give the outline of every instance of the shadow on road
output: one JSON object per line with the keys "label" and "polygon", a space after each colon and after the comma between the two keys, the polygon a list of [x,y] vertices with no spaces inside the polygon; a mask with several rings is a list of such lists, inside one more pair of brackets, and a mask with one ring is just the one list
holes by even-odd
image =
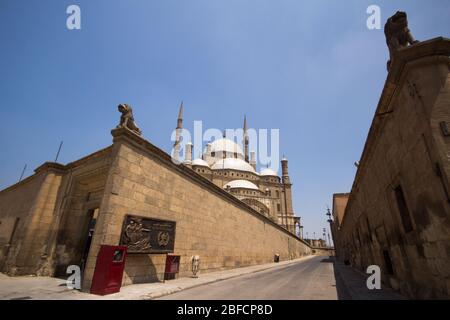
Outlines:
{"label": "shadow on road", "polygon": [[336,260],[334,256],[330,256],[329,258],[325,259],[324,258],[321,262],[333,263],[334,277],[335,277],[337,296],[338,296],[338,300],[352,300],[352,298],[343,280],[336,267]]}

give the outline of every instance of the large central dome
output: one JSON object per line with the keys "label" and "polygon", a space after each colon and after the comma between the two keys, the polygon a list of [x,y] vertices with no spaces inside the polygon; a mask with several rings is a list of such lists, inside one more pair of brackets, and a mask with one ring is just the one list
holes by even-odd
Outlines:
{"label": "large central dome", "polygon": [[234,170],[245,171],[253,173],[256,173],[253,167],[248,163],[241,159],[233,158],[227,158],[216,161],[212,166],[211,169],[215,170],[224,169],[230,169]]}
{"label": "large central dome", "polygon": [[218,139],[212,142],[210,146],[210,150],[212,154],[212,156],[220,154],[226,153],[226,157],[232,157],[236,154],[238,158],[243,158],[244,154],[241,147],[236,143],[230,139],[222,138],[223,139]]}

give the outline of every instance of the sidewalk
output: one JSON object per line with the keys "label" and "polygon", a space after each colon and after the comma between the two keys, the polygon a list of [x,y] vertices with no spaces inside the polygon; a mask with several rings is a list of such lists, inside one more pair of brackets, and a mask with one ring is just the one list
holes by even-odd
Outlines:
{"label": "sidewalk", "polygon": [[361,272],[351,267],[346,265],[342,262],[338,261],[334,258],[332,258],[335,273],[336,285],[338,292],[338,298],[345,300],[405,300],[406,298],[393,290],[382,285],[380,290],[369,290],[366,285],[366,281],[369,275]]}
{"label": "sidewalk", "polygon": [[269,269],[276,269],[304,260],[309,259],[316,256],[309,256],[298,259],[266,264],[208,273],[205,274],[199,273],[199,278],[181,278],[173,280],[169,280],[164,283],[150,283],[129,285],[122,287],[119,293],[103,296],[99,296],[75,290],[71,290],[67,288],[65,280],[56,278],[27,276],[21,277],[10,277],[0,273],[0,300],[7,300],[16,299],[26,300],[31,299],[48,300],[132,300],[153,299],[194,287],[236,277]]}

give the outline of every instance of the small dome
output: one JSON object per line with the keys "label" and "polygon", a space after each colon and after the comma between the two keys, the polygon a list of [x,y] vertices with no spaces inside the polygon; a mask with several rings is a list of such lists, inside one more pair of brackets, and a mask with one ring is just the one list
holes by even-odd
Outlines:
{"label": "small dome", "polygon": [[259,189],[256,185],[249,181],[245,180],[234,180],[229,182],[223,187],[225,188],[229,187],[231,189],[240,188],[256,190],[260,190]]}
{"label": "small dome", "polygon": [[231,169],[236,170],[245,171],[253,173],[256,173],[253,167],[248,163],[241,159],[237,158],[227,158],[216,161],[211,167],[213,170],[226,169]]}
{"label": "small dome", "polygon": [[192,166],[204,166],[209,167],[208,163],[202,159],[198,158],[192,161]]}
{"label": "small dome", "polygon": [[278,174],[273,170],[269,168],[263,168],[265,169],[261,170],[260,175],[263,176],[278,176]]}
{"label": "small dome", "polygon": [[238,155],[242,156],[244,155],[242,149],[238,144],[231,140],[230,139],[222,138],[223,139],[218,139],[212,142],[210,147],[210,151],[213,152],[217,153],[224,152],[231,154],[237,153]]}

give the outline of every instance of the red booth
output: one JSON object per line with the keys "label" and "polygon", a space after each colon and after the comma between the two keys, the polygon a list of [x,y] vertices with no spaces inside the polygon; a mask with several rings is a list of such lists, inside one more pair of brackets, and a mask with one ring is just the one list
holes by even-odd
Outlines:
{"label": "red booth", "polygon": [[166,258],[166,262],[164,280],[170,280],[175,279],[176,274],[179,272],[180,259],[180,255],[167,255]]}
{"label": "red booth", "polygon": [[125,262],[127,247],[125,246],[118,246],[102,245],[98,254],[90,292],[99,295],[105,295],[115,293],[120,291]]}

